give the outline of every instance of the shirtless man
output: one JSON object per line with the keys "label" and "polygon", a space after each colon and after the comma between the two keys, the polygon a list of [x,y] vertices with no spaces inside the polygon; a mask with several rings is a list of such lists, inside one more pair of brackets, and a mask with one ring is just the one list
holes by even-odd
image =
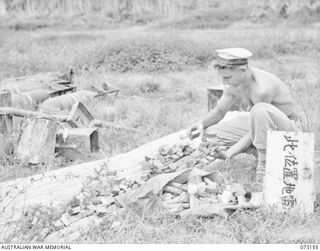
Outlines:
{"label": "shirtless man", "polygon": [[[227,48],[229,49],[217,50],[218,56],[218,62],[214,65],[222,79],[223,84],[225,88],[222,96],[218,102],[216,107],[209,112],[203,120],[191,126],[187,133],[191,140],[202,131],[205,137],[213,137],[221,143],[230,147],[227,151],[220,151],[216,153],[216,158],[227,159],[247,150],[249,146],[254,145],[258,153],[258,165],[256,171],[256,182],[255,186],[257,191],[262,191],[265,171],[266,150],[267,130],[280,131],[298,131],[301,129],[298,122],[298,118],[289,89],[280,79],[273,74],[259,69],[248,66],[248,58],[252,56],[251,52],[245,49],[239,48]],[[235,97],[239,97],[243,103],[247,104],[251,108],[249,113],[228,121],[219,123],[224,117],[235,101]]]}

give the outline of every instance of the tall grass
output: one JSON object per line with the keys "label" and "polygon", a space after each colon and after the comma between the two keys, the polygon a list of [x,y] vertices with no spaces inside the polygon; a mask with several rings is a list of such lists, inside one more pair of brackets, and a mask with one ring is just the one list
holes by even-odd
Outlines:
{"label": "tall grass", "polygon": [[[108,20],[114,20],[122,22],[126,20],[141,23],[163,19],[172,19],[176,20],[184,17],[186,22],[193,26],[192,22],[196,22],[208,13],[206,22],[227,21],[233,19],[238,20],[251,18],[256,21],[266,17],[279,17],[287,18],[287,16],[300,19],[304,22],[319,20],[320,6],[319,1],[309,0],[301,1],[297,0],[285,1],[270,0],[266,1],[244,0],[230,0],[226,1],[216,0],[121,0],[20,0],[16,1],[0,0],[0,17],[5,19],[10,18],[15,18],[22,20],[32,17],[42,17],[46,18],[53,17],[73,17],[85,15],[94,15],[101,16]],[[195,19],[191,18],[191,24],[187,17],[195,14]],[[212,20],[210,16],[213,16]]]}

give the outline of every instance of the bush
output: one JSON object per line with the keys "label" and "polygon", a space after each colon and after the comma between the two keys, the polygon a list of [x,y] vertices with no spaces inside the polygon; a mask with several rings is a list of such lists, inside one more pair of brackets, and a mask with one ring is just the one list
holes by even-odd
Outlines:
{"label": "bush", "polygon": [[119,73],[130,72],[158,72],[181,71],[188,68],[199,68],[208,64],[214,57],[213,50],[206,48],[209,46],[198,46],[190,40],[184,40],[177,38],[169,38],[165,40],[153,37],[147,39],[143,38],[134,39],[130,42],[126,41],[117,41],[103,47],[88,53],[84,60],[80,59],[76,61],[86,62],[79,66],[86,69],[92,67],[102,69],[106,71],[121,72]]}

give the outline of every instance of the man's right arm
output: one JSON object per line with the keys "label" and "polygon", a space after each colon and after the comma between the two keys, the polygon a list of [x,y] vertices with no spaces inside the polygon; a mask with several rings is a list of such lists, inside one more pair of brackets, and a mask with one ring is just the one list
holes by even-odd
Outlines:
{"label": "man's right arm", "polygon": [[210,111],[205,117],[202,121],[203,127],[204,129],[219,122],[223,119],[225,115],[230,109],[234,103],[235,97],[235,96],[228,91],[226,91],[219,100],[215,108]]}
{"label": "man's right arm", "polygon": [[208,127],[217,123],[224,118],[225,115],[233,105],[235,99],[235,95],[233,95],[230,89],[226,89],[228,90],[225,90],[222,96],[218,102],[216,107],[208,113],[202,121],[195,124],[191,126],[188,130],[187,134],[190,139],[193,139],[199,136],[200,136],[201,132]]}

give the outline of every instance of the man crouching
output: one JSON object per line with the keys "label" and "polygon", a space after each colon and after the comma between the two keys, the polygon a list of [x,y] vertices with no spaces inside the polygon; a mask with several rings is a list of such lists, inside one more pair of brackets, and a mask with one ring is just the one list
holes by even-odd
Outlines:
{"label": "man crouching", "polygon": [[[212,138],[214,137],[218,144],[229,146],[228,150],[224,151],[218,151],[214,157],[224,159],[231,158],[237,154],[245,151],[252,145],[257,149],[258,155],[258,165],[256,169],[256,182],[254,185],[256,191],[262,191],[265,173],[267,131],[301,131],[301,127],[298,118],[289,89],[280,79],[273,74],[259,69],[248,66],[248,58],[252,56],[251,52],[242,48],[229,48],[216,51],[218,55],[218,59],[214,66],[220,76],[225,87],[222,95],[215,108],[208,113],[203,120],[191,126],[188,131],[188,136],[191,140],[196,137],[202,132],[204,137]],[[242,102],[250,107],[250,112],[225,122],[220,122],[235,102],[238,97]]]}

